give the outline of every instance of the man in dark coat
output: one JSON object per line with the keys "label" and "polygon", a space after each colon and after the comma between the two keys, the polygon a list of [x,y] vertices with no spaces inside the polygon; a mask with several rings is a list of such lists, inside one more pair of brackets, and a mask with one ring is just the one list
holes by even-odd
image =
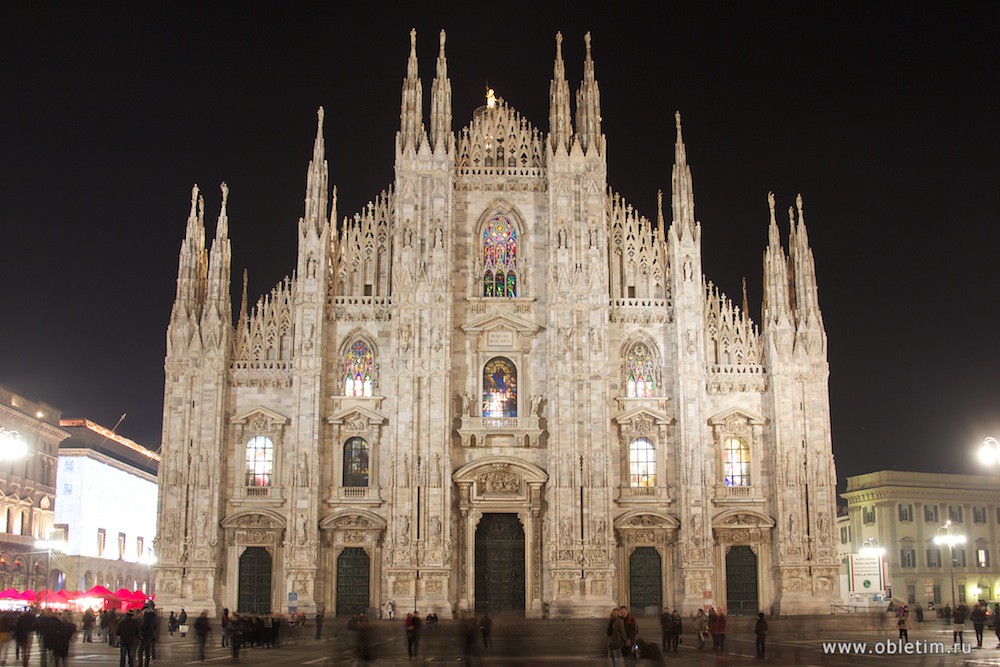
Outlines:
{"label": "man in dark coat", "polygon": [[628,641],[629,652],[626,658],[628,664],[635,664],[635,654],[634,649],[638,635],[638,625],[636,619],[630,613],[627,607],[623,605],[620,608],[620,613]]}
{"label": "man in dark coat", "polygon": [[40,657],[42,667],[45,667],[48,663],[48,659],[53,649],[53,645],[60,628],[60,620],[54,614],[51,609],[45,608],[37,621],[37,630],[41,640],[41,653]]}
{"label": "man in dark coat", "polygon": [[671,615],[671,623],[670,642],[667,649],[675,652],[679,652],[679,644],[681,640],[682,630],[683,630],[681,617],[677,609],[674,609]]}
{"label": "man in dark coat", "polygon": [[765,640],[768,629],[768,625],[763,612],[759,612],[757,622],[756,620],[754,631],[756,639],[755,643],[756,647],[756,658],[762,660],[765,658]]}
{"label": "man in dark coat", "polygon": [[667,651],[671,641],[671,637],[672,619],[668,608],[664,608],[660,616],[660,621],[662,640],[662,650]]}
{"label": "man in dark coat", "polygon": [[142,611],[140,627],[140,639],[138,656],[139,658],[139,667],[149,667],[151,660],[156,652],[154,648],[156,639],[158,620],[153,606],[151,602],[147,602]]}
{"label": "man in dark coat", "polygon": [[29,611],[21,614],[18,618],[15,624],[15,636],[19,655],[22,660],[23,667],[28,667],[29,662],[32,634],[37,628],[37,623],[36,618],[33,612]]}
{"label": "man in dark coat", "polygon": [[198,648],[198,659],[204,661],[205,659],[205,649],[207,640],[211,630],[210,623],[208,617],[207,610],[204,610],[195,622],[194,627]]}
{"label": "man in dark coat", "polygon": [[127,661],[128,667],[135,667],[135,660],[139,640],[140,624],[133,615],[130,613],[125,615],[118,621],[115,632],[118,639],[120,651],[120,658],[119,667],[125,667]]}

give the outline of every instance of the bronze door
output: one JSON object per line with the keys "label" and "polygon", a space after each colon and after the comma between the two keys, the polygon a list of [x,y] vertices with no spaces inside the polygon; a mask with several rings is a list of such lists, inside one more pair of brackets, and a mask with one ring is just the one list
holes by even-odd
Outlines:
{"label": "bronze door", "polygon": [[336,612],[338,616],[352,615],[363,612],[370,606],[370,558],[363,548],[357,547],[347,547],[340,554],[337,559]]}
{"label": "bronze door", "polygon": [[657,617],[662,607],[662,560],[658,551],[653,547],[639,547],[634,550],[629,559],[629,586],[630,592],[629,599],[633,615],[643,615],[650,606]]}
{"label": "bronze door", "polygon": [[730,615],[755,615],[759,612],[758,589],[757,556],[749,546],[742,545],[731,547],[726,557],[726,574],[727,608]]}
{"label": "bronze door", "polygon": [[238,593],[238,607],[236,611],[250,613],[268,613],[272,611],[271,604],[271,593],[272,559],[271,554],[263,547],[248,547],[240,557]]}
{"label": "bronze door", "polygon": [[488,612],[492,614],[506,612],[523,612],[525,608],[525,534],[516,514],[494,514],[483,515],[476,531],[475,556],[475,608],[477,612]]}

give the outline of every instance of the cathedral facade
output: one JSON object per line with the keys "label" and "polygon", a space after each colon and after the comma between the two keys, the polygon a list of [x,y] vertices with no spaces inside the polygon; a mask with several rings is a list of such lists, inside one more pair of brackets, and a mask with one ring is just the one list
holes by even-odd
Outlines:
{"label": "cathedral facade", "polygon": [[206,247],[204,202],[194,189],[167,338],[156,587],[162,608],[298,611],[348,614],[387,603],[450,615],[471,609],[569,617],[603,614],[617,603],[643,612],[670,605],[688,612],[710,603],[734,613],[825,611],[837,599],[838,565],[834,535],[836,478],[831,444],[826,337],[801,201],[789,211],[787,247],[782,244],[772,195],[763,270],[764,301],[759,323],[702,275],[701,236],[679,114],[669,202],[647,219],[609,188],[599,91],[588,33],[583,76],[573,112],[558,35],[546,134],[492,93],[463,130],[453,133],[451,93],[442,31],[426,125],[413,32],[395,149],[395,181],[359,212],[338,221],[325,153],[322,108],[297,232],[298,258],[291,275],[250,306],[246,288],[234,323],[225,184],[214,240]]}

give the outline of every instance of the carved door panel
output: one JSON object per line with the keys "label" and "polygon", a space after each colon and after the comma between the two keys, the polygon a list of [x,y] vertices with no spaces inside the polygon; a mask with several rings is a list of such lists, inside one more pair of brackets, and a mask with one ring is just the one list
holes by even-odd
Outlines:
{"label": "carved door panel", "polygon": [[749,546],[742,545],[731,547],[726,557],[726,573],[727,609],[730,615],[756,615],[758,611],[758,577],[757,556]]}
{"label": "carved door panel", "polygon": [[475,550],[475,607],[477,612],[501,613],[506,612],[523,612],[525,608],[525,538],[523,529],[516,514],[485,514],[477,527]]}
{"label": "carved door panel", "polygon": [[248,547],[240,557],[238,593],[238,607],[237,611],[251,613],[268,613],[272,611],[271,600],[272,557],[264,547]]}
{"label": "carved door panel", "polygon": [[629,559],[629,585],[630,591],[629,600],[633,615],[647,615],[648,608],[652,608],[653,614],[658,616],[662,606],[662,561],[659,552],[653,547],[639,547],[634,550]]}
{"label": "carved door panel", "polygon": [[337,616],[348,616],[363,612],[370,604],[370,558],[363,548],[357,547],[347,547],[340,554],[337,559],[336,612]]}

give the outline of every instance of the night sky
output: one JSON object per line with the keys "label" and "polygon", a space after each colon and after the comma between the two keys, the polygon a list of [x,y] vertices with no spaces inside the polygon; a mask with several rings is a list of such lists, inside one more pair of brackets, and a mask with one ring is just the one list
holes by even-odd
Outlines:
{"label": "night sky", "polygon": [[840,477],[886,468],[944,471],[974,471],[974,451],[985,435],[1000,435],[1000,356],[997,351],[1000,221],[1000,4],[806,3],[657,3],[646,10],[604,15],[587,12],[585,2],[559,6],[468,3],[459,11],[422,11],[412,3],[355,16],[334,3],[254,8],[245,3],[133,3],[82,5],[31,2],[5,6],[0,121],[3,325],[0,329],[0,384],[109,426],[128,412],[119,432],[155,449],[160,439],[165,339],[192,182],[205,190],[210,236],[219,205],[218,183],[228,181],[234,281],[248,267],[252,302],[292,270],[317,106],[324,105],[331,180],[339,189],[339,216],[352,214],[390,183],[409,28],[416,27],[427,118],[439,29],[446,28],[456,132],[469,122],[487,84],[545,132],[555,32],[561,29],[572,94],[582,78],[583,33],[591,31],[608,145],[609,185],[653,218],[658,187],[669,191],[674,138],[673,111],[681,110],[703,236],[703,262],[706,275],[737,301],[746,275],[752,315],[759,322],[768,191],[775,191],[780,212],[802,191],[829,342],[834,448]]}

